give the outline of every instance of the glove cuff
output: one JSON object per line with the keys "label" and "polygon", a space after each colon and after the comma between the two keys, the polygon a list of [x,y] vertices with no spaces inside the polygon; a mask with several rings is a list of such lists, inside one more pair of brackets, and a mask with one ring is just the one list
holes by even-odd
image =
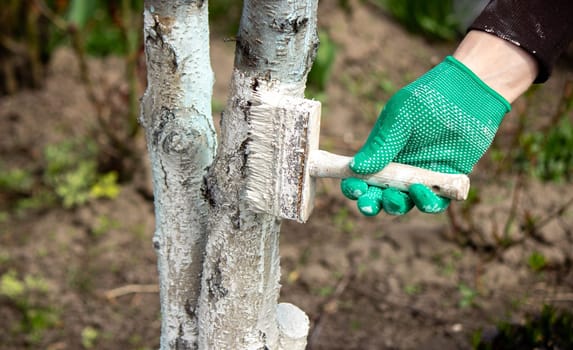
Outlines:
{"label": "glove cuff", "polygon": [[449,64],[457,69],[468,77],[473,80],[475,84],[481,88],[484,92],[500,102],[505,110],[505,114],[511,110],[511,106],[509,102],[501,95],[496,91],[489,86],[470,69],[459,60],[452,56],[447,56],[444,61],[445,63]]}
{"label": "glove cuff", "polygon": [[493,123],[496,127],[500,124],[505,114],[511,110],[511,105],[506,99],[486,84],[480,78],[461,62],[452,56],[447,56],[442,62],[412,84],[406,88],[414,93],[427,93],[426,88],[440,92],[448,101],[454,101],[457,106],[467,113],[476,117],[487,124]]}

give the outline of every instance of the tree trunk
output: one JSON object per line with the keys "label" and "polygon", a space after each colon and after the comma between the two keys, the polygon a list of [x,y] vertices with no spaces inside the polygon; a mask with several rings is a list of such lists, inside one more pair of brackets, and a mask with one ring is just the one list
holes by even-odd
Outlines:
{"label": "tree trunk", "polygon": [[268,349],[301,350],[305,347],[309,321],[304,313],[290,304],[278,304],[280,271],[278,248],[280,221],[277,217],[250,212],[244,199],[245,179],[248,174],[245,164],[248,150],[250,101],[253,92],[262,87],[291,96],[302,97],[308,72],[314,59],[318,45],[316,26],[317,0],[245,0],[237,42],[235,66],[227,108],[222,116],[222,140],[215,163],[211,167],[216,143],[210,108],[213,79],[209,61],[209,34],[207,18],[207,0],[145,0],[144,33],[148,71],[148,88],[142,100],[141,124],[145,127],[152,168],[156,214],[156,230],[153,242],[158,256],[158,263],[162,320],[161,349]]}
{"label": "tree trunk", "polygon": [[317,0],[293,0],[287,1],[245,0],[237,41],[235,63],[229,99],[221,121],[222,136],[216,159],[207,176],[205,193],[210,206],[208,225],[209,236],[203,268],[201,293],[198,312],[199,322],[199,349],[304,349],[308,320],[299,308],[283,305],[277,308],[280,272],[278,244],[279,240],[280,220],[275,217],[251,212],[244,199],[245,180],[249,173],[244,164],[248,155],[250,102],[252,93],[263,86],[290,96],[303,97],[308,72],[314,59],[318,45],[316,22]]}
{"label": "tree trunk", "polygon": [[145,0],[144,21],[144,35],[146,54],[148,87],[142,99],[142,112],[140,121],[145,129],[151,162],[155,202],[156,228],[153,242],[158,258],[158,264],[162,320],[161,333],[161,349],[193,349],[197,347],[198,325],[196,311],[200,288],[200,279],[206,239],[206,225],[208,206],[202,193],[204,176],[213,159],[216,146],[216,137],[211,116],[211,101],[213,78],[209,55],[209,33],[206,1],[172,0]]}

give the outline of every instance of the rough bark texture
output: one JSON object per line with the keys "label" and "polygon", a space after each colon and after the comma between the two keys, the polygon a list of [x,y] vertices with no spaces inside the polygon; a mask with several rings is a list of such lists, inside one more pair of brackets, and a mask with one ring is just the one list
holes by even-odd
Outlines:
{"label": "rough bark texture", "polygon": [[197,303],[200,291],[200,278],[206,239],[206,223],[208,206],[202,192],[206,172],[213,159],[216,146],[216,135],[212,124],[211,103],[213,76],[210,64],[207,1],[170,0],[145,0],[144,34],[148,74],[148,88],[142,100],[142,112],[140,121],[145,129],[152,168],[155,202],[156,230],[153,242],[158,258],[158,264],[162,320],[161,349],[196,349],[198,336]]}
{"label": "rough bark texture", "polygon": [[203,273],[199,312],[199,349],[279,349],[279,328],[277,322],[277,306],[280,272],[278,251],[280,220],[273,216],[252,213],[244,200],[245,178],[249,174],[244,162],[248,155],[249,133],[249,115],[251,94],[264,84],[274,91],[302,98],[308,72],[314,59],[318,45],[316,26],[316,13],[318,0],[293,0],[287,1],[245,0],[237,42],[235,68],[227,107],[222,116],[221,129],[221,141],[215,162],[206,181],[205,193],[212,209],[208,225],[209,236]]}

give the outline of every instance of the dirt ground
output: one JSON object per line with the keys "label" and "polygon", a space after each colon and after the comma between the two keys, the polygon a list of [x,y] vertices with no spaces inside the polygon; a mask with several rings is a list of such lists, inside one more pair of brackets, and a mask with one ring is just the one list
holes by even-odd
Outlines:
{"label": "dirt ground", "polygon": [[[413,212],[405,217],[364,217],[339,193],[337,181],[322,180],[314,214],[306,225],[284,222],[281,236],[282,290],[281,301],[291,302],[306,311],[312,321],[308,349],[468,349],[478,331],[487,336],[495,335],[495,324],[503,320],[518,323],[547,303],[563,309],[573,310],[573,272],[571,268],[573,245],[573,210],[567,205],[573,196],[571,184],[547,184],[506,173],[499,174],[486,156],[472,175],[472,186],[477,189],[479,199],[469,207],[457,202],[449,213],[431,216]],[[160,320],[155,257],[151,242],[154,224],[149,172],[144,160],[133,181],[122,184],[120,195],[115,200],[96,200],[78,208],[31,211],[24,215],[6,215],[0,222],[0,275],[33,276],[43,279],[45,287],[31,296],[27,306],[38,305],[55,319],[37,335],[18,328],[25,316],[22,305],[0,294],[0,349],[150,349],[159,347]],[[395,91],[436,64],[453,49],[453,44],[432,43],[407,32],[382,13],[363,2],[352,2],[352,12],[344,12],[333,2],[320,2],[320,28],[328,33],[338,47],[333,73],[325,95],[320,147],[349,155],[360,147],[385,100]],[[87,133],[95,127],[94,112],[79,78],[73,54],[64,49],[55,52],[44,88],[0,99],[1,163],[13,167],[26,167],[37,172],[46,145]],[[545,116],[553,113],[564,82],[573,76],[572,68],[558,67],[557,75],[539,91],[533,107],[518,100],[502,126],[498,142],[502,144],[515,133],[518,113],[526,107],[535,108],[541,125]],[[214,106],[224,104],[232,64],[234,43],[213,34],[212,57],[216,78]],[[125,89],[121,59],[109,58],[89,61],[100,88],[115,91]],[[138,292],[114,296],[109,292],[134,284]],[[536,268],[530,263],[532,255],[543,256],[543,266]],[[7,208],[9,198],[0,192],[0,204]],[[145,155],[142,138],[137,148]],[[533,220],[538,223],[533,230],[528,224]]]}

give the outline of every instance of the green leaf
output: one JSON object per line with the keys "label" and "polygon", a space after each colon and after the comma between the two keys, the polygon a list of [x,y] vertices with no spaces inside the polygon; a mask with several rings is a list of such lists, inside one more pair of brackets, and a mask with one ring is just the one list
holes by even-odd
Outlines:
{"label": "green leaf", "polygon": [[70,6],[68,14],[68,20],[76,25],[81,28],[85,26],[89,18],[92,16],[98,5],[98,0],[71,0]]}
{"label": "green leaf", "polygon": [[4,295],[11,299],[15,299],[23,295],[25,291],[25,286],[23,282],[18,279],[14,271],[10,271],[2,275],[0,279],[0,295]]}
{"label": "green leaf", "polygon": [[459,302],[459,306],[462,308],[466,308],[474,305],[475,299],[478,295],[478,292],[472,288],[463,283],[461,283],[458,288],[459,288],[460,298]]}
{"label": "green leaf", "polygon": [[97,181],[91,188],[90,193],[90,197],[95,198],[106,198],[113,199],[118,196],[120,191],[120,187],[117,182],[118,178],[117,172],[113,171],[103,175],[99,177]]}
{"label": "green leaf", "polygon": [[320,32],[319,35],[320,43],[315,61],[308,75],[308,83],[309,87],[320,92],[325,90],[330,78],[332,68],[336,55],[336,51],[337,51],[335,43],[331,39],[327,32]]}
{"label": "green leaf", "polygon": [[27,170],[17,168],[15,169],[6,170],[0,167],[0,189],[7,191],[14,192],[20,192],[24,193],[30,191],[33,185],[34,181],[33,177],[30,171],[25,171]]}
{"label": "green leaf", "polygon": [[99,331],[96,329],[92,327],[88,326],[83,329],[81,333],[81,342],[83,347],[87,349],[93,348],[97,339],[99,335]]}
{"label": "green leaf", "polygon": [[545,268],[547,264],[545,257],[540,253],[538,252],[534,252],[529,256],[528,261],[528,265],[533,271],[538,272]]}

